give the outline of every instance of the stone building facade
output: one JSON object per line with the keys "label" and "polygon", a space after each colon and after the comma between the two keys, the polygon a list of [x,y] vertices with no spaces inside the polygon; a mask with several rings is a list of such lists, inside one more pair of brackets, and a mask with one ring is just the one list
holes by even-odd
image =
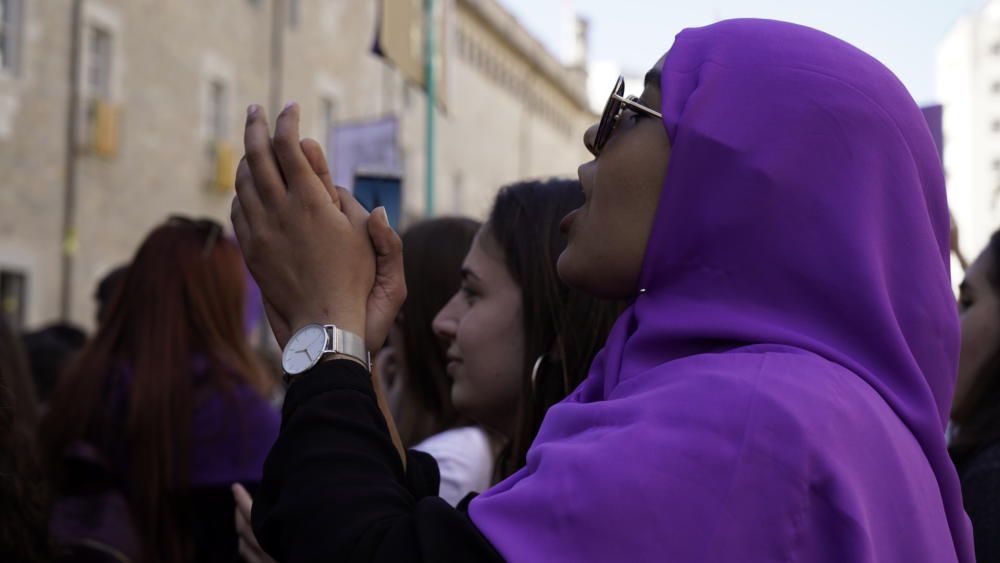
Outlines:
{"label": "stone building facade", "polygon": [[[371,52],[381,2],[369,0],[0,0],[0,308],[26,328],[62,318],[92,327],[94,284],[106,271],[128,260],[148,230],[174,213],[213,217],[227,225],[233,167],[240,154],[244,111],[250,102],[265,105],[272,117],[285,101],[296,100],[302,108],[303,132],[327,143],[331,132],[343,124],[393,118],[398,124],[402,226],[425,215],[425,94],[389,62]],[[597,118],[586,104],[584,66],[562,66],[494,0],[437,0],[444,3],[444,104],[437,108],[433,214],[464,214],[482,217],[499,186],[527,177],[575,176],[577,166],[588,157],[581,141],[584,129]]]}

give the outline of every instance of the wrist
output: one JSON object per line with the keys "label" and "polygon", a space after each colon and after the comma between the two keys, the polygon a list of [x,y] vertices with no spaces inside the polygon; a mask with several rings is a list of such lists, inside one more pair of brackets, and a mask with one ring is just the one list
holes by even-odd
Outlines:
{"label": "wrist", "polygon": [[337,360],[349,360],[363,367],[367,372],[370,368],[369,366],[363,359],[350,355],[337,353],[333,353],[327,355],[321,359],[319,363]]}
{"label": "wrist", "polygon": [[290,322],[291,334],[295,334],[299,330],[304,327],[311,324],[324,325],[333,324],[340,330],[353,333],[363,338],[365,333],[365,315],[364,311],[359,312],[353,311],[337,311],[331,308],[320,308],[314,313],[301,315]]}

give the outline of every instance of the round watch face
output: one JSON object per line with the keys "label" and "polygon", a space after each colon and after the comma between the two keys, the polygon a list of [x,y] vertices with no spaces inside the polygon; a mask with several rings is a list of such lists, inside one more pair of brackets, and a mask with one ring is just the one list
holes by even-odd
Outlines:
{"label": "round watch face", "polygon": [[285,372],[289,374],[298,374],[312,367],[319,359],[323,353],[326,337],[325,329],[320,325],[308,325],[298,331],[287,344],[283,352],[282,365]]}

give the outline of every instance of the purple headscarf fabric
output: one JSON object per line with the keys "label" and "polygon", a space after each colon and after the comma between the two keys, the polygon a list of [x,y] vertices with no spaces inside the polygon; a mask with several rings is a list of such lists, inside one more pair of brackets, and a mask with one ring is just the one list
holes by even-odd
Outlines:
{"label": "purple headscarf fabric", "polygon": [[900,82],[878,61],[834,37],[802,26],[763,20],[732,20],[678,34],[662,72],[662,113],[673,151],[639,282],[643,292],[618,321],[585,382],[564,401],[549,410],[522,470],[474,500],[469,512],[477,527],[511,561],[971,562],[975,558],[956,474],[946,452],[944,429],[957,368],[958,324],[948,273],[948,214],[941,166],[923,116]]}

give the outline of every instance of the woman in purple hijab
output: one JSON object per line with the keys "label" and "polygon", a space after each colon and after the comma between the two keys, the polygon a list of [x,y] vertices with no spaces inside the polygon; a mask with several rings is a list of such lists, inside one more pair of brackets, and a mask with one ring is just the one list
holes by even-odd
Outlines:
{"label": "woman in purple hijab", "polygon": [[[435,470],[415,455],[396,457],[365,368],[347,358],[320,363],[293,382],[286,400],[282,433],[268,460],[252,523],[263,547],[280,560],[412,560],[619,561],[973,562],[971,534],[954,469],[945,450],[944,428],[957,366],[958,324],[948,273],[948,217],[942,170],[922,115],[901,83],[878,61],[836,38],[798,25],[762,20],[733,20],[683,32],[649,75],[641,99],[622,99],[616,87],[601,125],[589,129],[584,140],[595,158],[578,170],[587,202],[563,221],[569,243],[558,264],[564,281],[600,296],[632,298],[583,384],[563,402],[549,410],[522,470],[454,511],[426,493]],[[259,109],[249,112],[247,155],[234,207],[234,222],[264,296],[277,295],[283,270],[300,272],[306,302],[271,302],[285,319],[312,319],[371,334],[381,316],[317,313],[355,310],[368,299],[377,265],[356,225],[366,224],[345,193],[327,199],[331,220],[303,225],[260,201],[317,197],[327,193],[297,141],[297,106],[291,105],[278,117],[273,156],[267,155],[267,126]],[[372,279],[321,279],[315,263],[330,260],[329,247],[308,248],[311,229],[340,224],[338,257],[372,273]],[[388,254],[377,240],[380,282]],[[280,249],[297,244],[294,259]]]}

